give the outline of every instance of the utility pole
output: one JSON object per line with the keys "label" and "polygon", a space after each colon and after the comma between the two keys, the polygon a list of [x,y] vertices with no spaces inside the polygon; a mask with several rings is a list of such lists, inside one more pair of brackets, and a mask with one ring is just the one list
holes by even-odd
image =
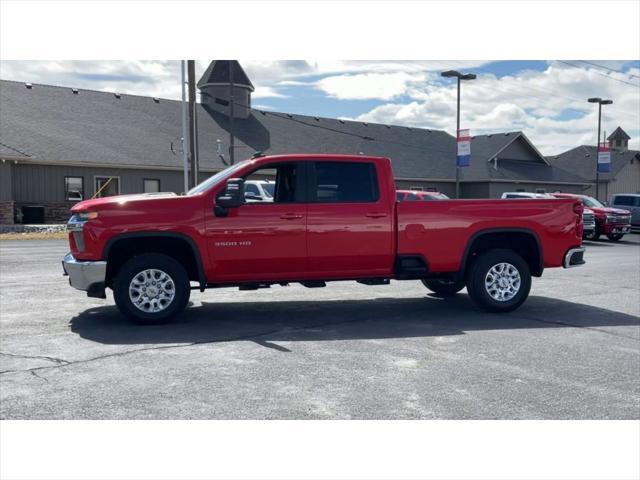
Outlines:
{"label": "utility pole", "polygon": [[229,90],[229,133],[230,137],[229,144],[229,152],[230,164],[234,165],[235,161],[234,128],[234,102],[235,104],[234,95],[234,60],[229,60]]}
{"label": "utility pole", "polygon": [[[454,70],[450,70],[441,73],[442,77],[450,78],[453,77],[457,78],[457,102],[456,125],[456,143],[458,142],[460,133],[460,108],[461,86],[461,80],[472,80],[477,78],[475,74],[463,74]],[[460,199],[460,166],[458,160],[458,156],[456,151],[456,165],[455,188],[455,198]]]}
{"label": "utility pole", "polygon": [[599,159],[600,145],[601,123],[602,105],[608,105],[614,102],[611,100],[604,100],[598,97],[596,97],[587,99],[589,103],[598,103],[598,122],[596,154],[596,199],[599,200]]}
{"label": "utility pole", "polygon": [[188,123],[189,127],[189,163],[191,171],[191,188],[198,184],[195,154],[196,151],[195,146],[195,83],[195,64],[194,60],[187,60],[188,82],[188,113],[189,119]]}
{"label": "utility pole", "polygon": [[189,189],[189,156],[188,141],[187,134],[188,134],[187,119],[186,84],[186,70],[185,61],[181,59],[181,80],[182,102],[181,106],[182,114],[182,133],[183,167],[184,174],[183,175],[183,187],[185,194]]}

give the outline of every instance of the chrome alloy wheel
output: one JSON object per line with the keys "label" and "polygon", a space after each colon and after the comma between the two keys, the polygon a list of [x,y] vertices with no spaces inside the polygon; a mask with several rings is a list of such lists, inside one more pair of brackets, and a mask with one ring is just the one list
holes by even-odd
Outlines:
{"label": "chrome alloy wheel", "polygon": [[165,310],[171,303],[174,299],[176,294],[175,284],[172,278],[164,271],[155,269],[147,269],[140,272],[133,277],[129,286],[129,298],[133,305],[140,310],[146,313],[156,313]]}
{"label": "chrome alloy wheel", "polygon": [[490,268],[485,278],[485,288],[488,294],[496,301],[505,302],[513,299],[520,289],[521,283],[521,277],[519,271],[512,264],[503,262],[495,265]]}

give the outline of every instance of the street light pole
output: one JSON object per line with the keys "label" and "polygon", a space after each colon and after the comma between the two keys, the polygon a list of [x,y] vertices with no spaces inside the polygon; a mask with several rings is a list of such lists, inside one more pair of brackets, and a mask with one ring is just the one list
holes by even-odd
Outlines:
{"label": "street light pole", "polygon": [[[456,146],[458,140],[460,129],[460,109],[461,79],[459,75],[457,78],[457,110],[456,133]],[[457,151],[456,154],[456,159],[455,198],[458,199],[460,198],[460,167],[458,163],[457,156]]]}
{"label": "street light pole", "polygon": [[[457,145],[460,129],[460,109],[461,87],[461,80],[472,80],[477,78],[475,74],[463,74],[454,70],[450,70],[441,73],[441,76],[446,78],[455,77],[457,78],[457,98],[456,121],[456,143]],[[458,163],[457,150],[456,152],[456,158],[455,195],[456,199],[460,198],[460,167]]]}
{"label": "street light pole", "polygon": [[599,171],[598,160],[600,144],[601,125],[601,121],[602,103],[598,101],[598,126],[597,135],[596,158],[596,199],[599,200]]}
{"label": "street light pole", "polygon": [[613,103],[613,101],[608,99],[604,100],[598,97],[596,97],[587,99],[589,103],[598,103],[598,127],[597,132],[596,157],[596,199],[599,200],[599,164],[598,166],[600,143],[601,125],[601,121],[602,105],[608,105]]}

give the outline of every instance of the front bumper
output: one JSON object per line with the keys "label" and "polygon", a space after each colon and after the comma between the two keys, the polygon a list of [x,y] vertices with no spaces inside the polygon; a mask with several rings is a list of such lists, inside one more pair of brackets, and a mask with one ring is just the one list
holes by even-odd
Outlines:
{"label": "front bumper", "polygon": [[631,224],[605,224],[603,228],[603,232],[605,235],[614,234],[627,234],[631,232]]}
{"label": "front bumper", "polygon": [[563,264],[564,268],[569,268],[578,266],[582,265],[586,263],[583,257],[584,257],[585,247],[580,247],[578,248],[573,248],[567,251],[565,255]]}
{"label": "front bumper", "polygon": [[69,276],[69,282],[71,286],[79,290],[87,291],[89,296],[101,298],[105,298],[104,291],[107,265],[107,261],[84,261],[76,260],[70,252],[64,258],[62,263],[65,274]]}

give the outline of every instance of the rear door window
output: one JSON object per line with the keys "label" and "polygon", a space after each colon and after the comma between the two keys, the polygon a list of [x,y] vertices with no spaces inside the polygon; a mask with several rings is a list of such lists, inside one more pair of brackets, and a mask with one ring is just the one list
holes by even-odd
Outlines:
{"label": "rear door window", "polygon": [[319,203],[375,203],[379,198],[378,182],[374,163],[364,162],[343,162],[319,161],[314,163],[314,171],[310,176],[309,201]]}

